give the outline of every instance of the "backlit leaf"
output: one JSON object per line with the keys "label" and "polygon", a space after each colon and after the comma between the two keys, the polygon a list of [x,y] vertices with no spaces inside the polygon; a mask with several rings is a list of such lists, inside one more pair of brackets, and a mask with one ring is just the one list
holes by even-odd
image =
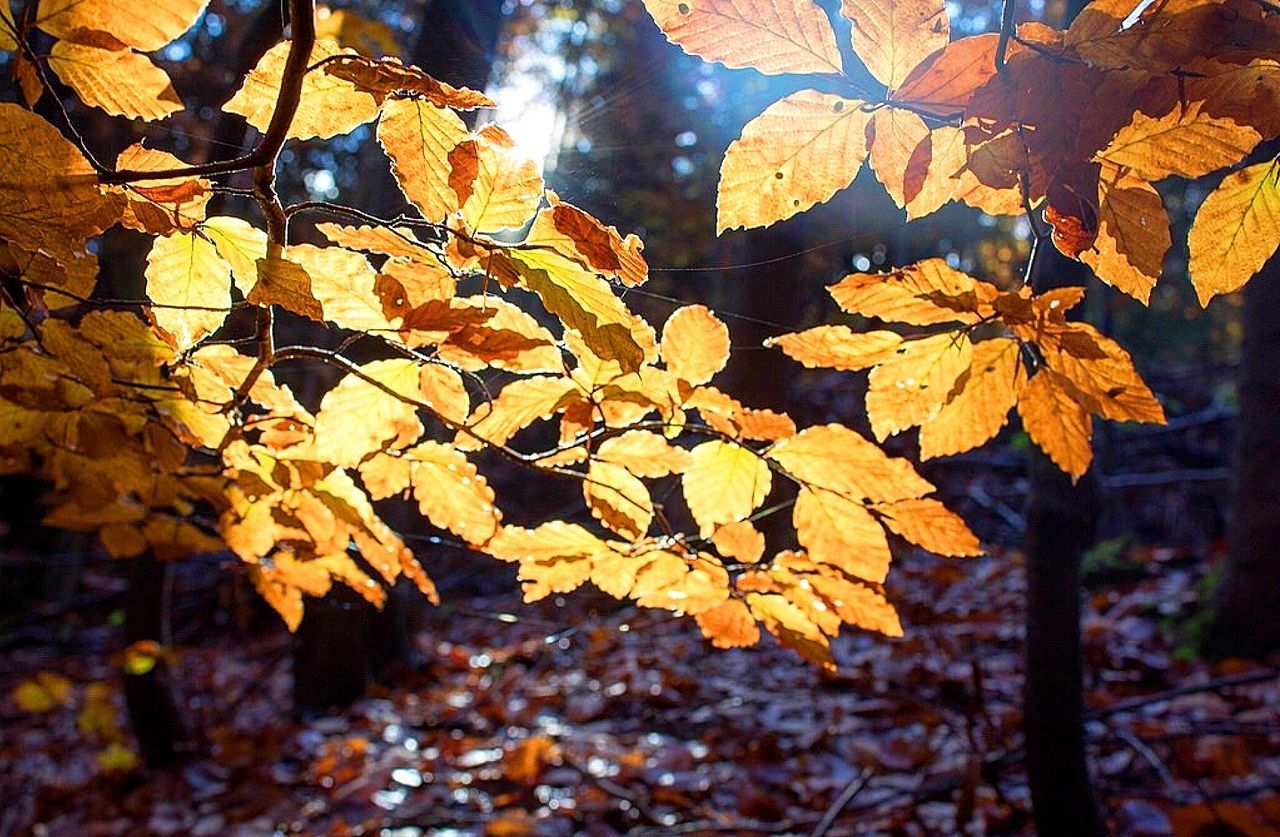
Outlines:
{"label": "backlit leaf", "polygon": [[1280,164],[1270,161],[1253,165],[1227,175],[1217,188],[1206,197],[1197,213],[1188,236],[1190,254],[1189,273],[1201,304],[1206,306],[1213,296],[1237,290],[1262,268],[1280,243]]}
{"label": "backlit leaf", "polygon": [[841,59],[830,24],[823,11],[809,0],[771,0],[761,3],[738,0],[644,0],[645,6],[669,40],[691,54],[735,68],[752,67],[764,73],[841,73]]}
{"label": "backlit leaf", "polygon": [[682,380],[694,385],[706,383],[725,366],[729,358],[730,340],[728,328],[707,308],[701,305],[689,305],[678,309],[670,315],[663,328],[660,346],[661,357],[669,370]]}
{"label": "backlit leaf", "polygon": [[182,103],[172,85],[167,73],[146,56],[128,49],[108,50],[62,40],[55,43],[49,55],[49,65],[63,82],[74,91],[85,104],[99,107],[108,114],[152,121],[158,120],[182,109]]}
{"label": "backlit leaf", "polygon": [[770,489],[772,476],[767,463],[751,450],[729,442],[709,441],[694,447],[691,452],[691,462],[681,478],[685,499],[704,537],[710,536],[719,525],[745,519],[760,506]]}
{"label": "backlit leaf", "polygon": [[919,437],[921,458],[926,459],[960,453],[978,447],[993,438],[1007,422],[1009,412],[1015,405],[1027,378],[1019,342],[1006,338],[997,338],[974,343],[970,368],[962,378],[959,390],[934,416],[921,425]]}
{"label": "backlit leaf", "polygon": [[1131,122],[1117,133],[1106,147],[1097,154],[1097,159],[1129,168],[1137,176],[1151,182],[1173,175],[1189,178],[1196,178],[1243,159],[1260,139],[1260,134],[1250,126],[1240,124],[1229,118],[1212,116],[1198,103],[1178,106],[1163,116],[1152,117],[1135,110]]}
{"label": "backlit leaf", "polygon": [[853,49],[875,78],[890,89],[897,88],[923,59],[947,44],[949,39],[949,20],[942,0],[843,0],[840,13],[851,22]]}
{"label": "backlit leaf", "polygon": [[887,576],[892,555],[882,527],[863,505],[830,491],[801,488],[792,513],[798,540],[814,561],[831,565],[853,576],[881,584]]}
{"label": "backlit leaf", "polygon": [[1032,377],[1021,393],[1018,405],[1018,411],[1027,433],[1055,464],[1075,480],[1087,471],[1092,458],[1091,444],[1092,420],[1087,411],[1072,397],[1065,379],[1050,370],[1042,370]]}
{"label": "backlit leaf", "polygon": [[848,371],[856,371],[869,368],[892,356],[903,340],[896,332],[886,331],[855,332],[846,325],[828,325],[771,338],[765,341],[765,346],[776,346],[789,356],[809,368],[830,368]]}
{"label": "backlit leaf", "polygon": [[908,460],[889,456],[874,444],[853,430],[836,424],[809,427],[798,434],[775,445],[766,455],[799,481],[810,486],[834,492],[849,500],[869,499],[874,502],[886,502],[923,496],[933,491],[933,486],[917,474]]}
{"label": "backlit leaf", "polygon": [[146,294],[155,305],[151,312],[158,326],[171,335],[178,349],[189,348],[222,325],[230,309],[231,265],[219,255],[213,243],[200,235],[192,233],[176,233],[155,239],[147,258],[146,279]]}
{"label": "backlit leaf", "polygon": [[969,557],[983,554],[977,538],[959,516],[949,510],[939,501],[929,498],[918,498],[874,506],[875,510],[889,528],[909,542],[935,554],[958,557]]}
{"label": "backlit leaf", "polygon": [[162,3],[140,4],[132,0],[40,0],[36,16],[37,26],[58,38],[82,43],[97,44],[113,42],[147,52],[157,50],[179,37],[191,27],[204,11],[209,0],[166,0]]}
{"label": "backlit leaf", "polygon": [[947,401],[959,377],[969,368],[972,358],[972,344],[964,333],[944,333],[905,342],[870,373],[866,405],[873,432],[880,440],[931,419]]}
{"label": "backlit leaf", "polygon": [[766,226],[788,218],[830,198],[853,181],[866,157],[865,129],[871,116],[862,109],[863,102],[806,89],[776,102],[744,127],[741,137],[730,144],[722,164],[717,199],[717,231]]}

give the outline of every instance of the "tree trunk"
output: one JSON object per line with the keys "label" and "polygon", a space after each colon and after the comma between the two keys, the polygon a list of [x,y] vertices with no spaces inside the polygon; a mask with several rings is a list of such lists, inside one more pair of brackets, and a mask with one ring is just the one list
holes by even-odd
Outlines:
{"label": "tree trunk", "polygon": [[[164,766],[174,759],[178,745],[187,737],[186,726],[177,702],[170,672],[162,655],[144,654],[155,662],[149,667],[139,666],[131,671],[127,664],[124,679],[124,690],[129,718],[145,763],[150,767]],[[123,628],[124,640],[129,647],[142,642],[155,643],[163,652],[164,589],[168,568],[149,551],[133,559],[130,567]]]}
{"label": "tree trunk", "polygon": [[[1090,471],[1075,484],[1036,447],[1029,454],[1029,493],[1027,507],[1026,557],[1027,583],[1023,725],[1027,769],[1037,830],[1041,836],[1086,837],[1105,833],[1091,788],[1086,756],[1083,711],[1083,662],[1080,644],[1080,571],[1083,557],[1092,544],[1101,506],[1098,483]],[[1033,276],[1036,291],[1087,283],[1092,274],[1087,267],[1060,254],[1049,241],[1043,241]]]}
{"label": "tree trunk", "polygon": [[1205,653],[1214,657],[1237,656],[1261,659],[1280,648],[1280,506],[1280,372],[1280,258],[1273,257],[1245,289],[1238,402],[1239,406],[1230,547],[1216,595],[1214,619],[1205,645]]}

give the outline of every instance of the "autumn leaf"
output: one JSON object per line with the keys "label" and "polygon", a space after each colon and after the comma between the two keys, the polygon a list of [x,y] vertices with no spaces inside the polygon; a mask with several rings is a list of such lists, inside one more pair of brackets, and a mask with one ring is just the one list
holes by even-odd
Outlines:
{"label": "autumn leaf", "polygon": [[715,440],[701,443],[691,450],[691,462],[682,477],[682,487],[687,504],[704,537],[710,537],[719,525],[745,519],[761,505],[771,488],[771,472],[766,461],[749,449],[733,443]]}
{"label": "autumn leaf", "polygon": [[412,359],[377,360],[360,367],[359,374],[349,374],[324,395],[316,415],[315,430],[316,454],[324,460],[342,466],[355,466],[368,455],[393,442],[413,443],[423,431],[416,414],[423,399],[420,365]]}
{"label": "autumn leaf", "polygon": [[769,338],[763,344],[768,347],[778,347],[791,358],[810,368],[829,368],[851,371],[867,369],[892,356],[902,342],[901,336],[890,331],[855,332],[846,325],[816,326],[804,331]]}
{"label": "autumn leaf", "polygon": [[933,486],[918,475],[907,460],[889,456],[878,447],[853,430],[836,424],[809,427],[794,436],[778,443],[766,453],[767,457],[778,464],[792,477],[811,488],[824,489],[853,501],[866,499],[876,502],[887,502],[924,496],[933,491]]}
{"label": "autumn leaf", "polygon": [[654,515],[653,504],[648,490],[642,482],[621,464],[598,460],[591,463],[583,485],[583,492],[587,505],[593,516],[608,528],[630,539],[638,539],[647,531]]}
{"label": "autumn leaf", "polygon": [[220,327],[230,309],[231,265],[219,255],[212,241],[196,233],[177,233],[155,239],[147,258],[146,279],[147,296],[153,304],[151,313],[158,326],[172,337],[177,349],[187,349]]}
{"label": "autumn leaf", "polygon": [[746,604],[741,599],[729,599],[714,608],[704,611],[696,616],[696,622],[703,633],[717,648],[736,648],[753,646],[759,642],[760,633],[757,621]]}
{"label": "autumn leaf", "polygon": [[1151,182],[1173,175],[1188,178],[1196,178],[1243,159],[1260,139],[1260,134],[1250,126],[1240,124],[1229,118],[1211,116],[1200,103],[1180,105],[1160,117],[1152,117],[1135,110],[1131,122],[1117,133],[1106,147],[1097,154],[1096,159],[1128,168],[1137,176]]}
{"label": "autumn leaf", "polygon": [[852,576],[881,584],[887,576],[892,556],[883,528],[863,505],[832,491],[806,488],[800,489],[793,511],[793,520],[798,540],[814,561],[831,565]]}
{"label": "autumn leaf", "polygon": [[1171,245],[1168,220],[1160,196],[1149,182],[1108,166],[1099,181],[1099,223],[1096,237],[1090,247],[1079,254],[1079,259],[1091,267],[1099,278],[1144,303],[1148,302],[1152,290],[1163,269],[1164,258]]}
{"label": "autumn leaf", "polygon": [[945,333],[904,342],[891,355],[870,372],[866,406],[873,432],[880,440],[931,419],[947,401],[959,377],[969,368],[972,358],[972,344],[964,333]]}
{"label": "autumn leaf", "polygon": [[1233,292],[1241,287],[1262,268],[1280,244],[1280,166],[1273,160],[1246,167],[1231,173],[1207,196],[1197,212],[1188,236],[1190,277],[1202,306],[1207,306],[1214,295]]}
{"label": "autumn leaf", "polygon": [[705,306],[692,305],[682,307],[673,312],[664,325],[660,345],[661,357],[667,368],[683,381],[696,385],[708,382],[728,361],[730,350],[730,338],[728,328]]}
{"label": "autumn leaf", "polygon": [[712,535],[712,541],[718,552],[723,556],[747,563],[755,563],[762,557],[766,546],[763,534],[748,521],[744,520],[719,526]]}
{"label": "autumn leaf", "polygon": [[932,258],[883,274],[852,274],[828,289],[835,301],[847,312],[894,322],[916,325],[931,325],[955,322],[972,323],[980,320],[980,304],[996,294],[994,288],[951,267],[942,259]]}
{"label": "autumn leaf", "polygon": [[377,130],[378,141],[390,159],[394,176],[404,194],[422,213],[427,220],[441,222],[460,208],[459,196],[451,184],[452,166],[449,153],[470,138],[466,126],[456,113],[419,99],[390,99],[383,107]]}
{"label": "autumn leaf", "polygon": [[625,468],[637,477],[658,478],[686,470],[691,462],[690,454],[684,449],[671,444],[659,434],[644,430],[631,430],[601,442],[594,456],[602,461],[612,463]]}
{"label": "autumn leaf", "polygon": [[55,43],[48,57],[49,65],[63,82],[74,91],[85,104],[98,107],[112,115],[155,121],[182,110],[182,103],[172,85],[167,73],[144,55],[128,49],[111,50],[60,40]]}
{"label": "autumn leaf", "polygon": [[949,43],[914,67],[905,79],[890,94],[890,101],[907,103],[941,116],[963,113],[976,91],[996,74],[995,59],[998,37],[994,32],[962,38]]}
{"label": "autumn leaf", "polygon": [[764,4],[747,6],[735,0],[644,0],[645,7],[669,40],[691,54],[735,68],[751,67],[765,73],[841,73],[842,63],[831,25],[822,10],[808,0],[777,0]]}
{"label": "autumn leaf", "polygon": [[[293,139],[328,138],[349,132],[356,127],[377,118],[378,106],[373,96],[357,89],[348,81],[320,72],[308,72],[303,79],[299,106],[290,124],[288,136]],[[290,45],[290,41],[282,41],[270,49],[247,76],[238,92],[223,107],[224,111],[241,115],[258,131],[265,131],[275,111]],[[335,41],[317,40],[308,60],[309,66],[346,52]]]}
{"label": "autumn leaf", "polygon": [[959,516],[949,510],[940,501],[930,498],[917,498],[877,505],[872,508],[889,529],[909,542],[938,555],[958,557],[970,557],[983,554],[977,538]]}
{"label": "autumn leaf", "polygon": [[717,233],[732,229],[768,226],[822,203],[853,182],[866,157],[865,130],[871,115],[863,110],[863,102],[806,89],[776,102],[744,127],[741,137],[730,144],[722,164],[717,199]]}
{"label": "autumn leaf", "polygon": [[1025,430],[1035,444],[1041,448],[1056,465],[1076,480],[1086,472],[1092,459],[1091,441],[1092,419],[1086,410],[1072,397],[1068,382],[1051,370],[1042,370],[1033,376],[1023,389],[1018,404],[1018,410]]}
{"label": "autumn leaf", "polygon": [[166,0],[162,4],[140,5],[132,0],[96,0],[90,3],[83,0],[40,0],[35,23],[45,31],[61,39],[90,45],[115,44],[122,49],[127,47],[146,52],[157,50],[179,37],[193,25],[207,6],[209,0]]}
{"label": "autumn leaf", "polygon": [[473,232],[492,232],[523,227],[532,217],[542,198],[543,181],[537,163],[522,155],[507,132],[494,123],[486,126],[470,141],[474,150],[474,175],[455,182],[465,184],[465,196],[454,189],[461,199],[462,222]]}
{"label": "autumn leaf", "polygon": [[949,39],[949,18],[941,0],[888,0],[882,3],[871,0],[843,0],[840,11],[852,24],[852,43],[854,51],[878,81],[890,89],[896,89],[921,61],[947,44]]}
{"label": "autumn leaf", "polygon": [[921,458],[926,459],[955,454],[974,449],[995,437],[1007,422],[1009,412],[1014,408],[1027,377],[1019,342],[1005,337],[973,343],[972,361],[968,370],[960,379],[957,392],[929,419],[922,423],[919,436]]}

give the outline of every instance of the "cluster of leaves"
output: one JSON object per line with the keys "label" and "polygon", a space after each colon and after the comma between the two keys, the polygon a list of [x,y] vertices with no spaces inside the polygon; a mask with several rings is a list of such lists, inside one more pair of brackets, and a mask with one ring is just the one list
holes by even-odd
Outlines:
{"label": "cluster of leaves", "polygon": [[[898,616],[883,594],[892,534],[946,555],[975,555],[978,541],[910,465],[843,425],[798,428],[784,414],[749,408],[710,383],[729,358],[729,330],[704,306],[681,307],[657,334],[615,292],[647,279],[642,244],[546,191],[538,168],[496,123],[469,129],[459,112],[493,106],[483,94],[450,86],[394,58],[371,59],[318,31],[312,0],[291,0],[291,38],[268,50],[224,108],[262,131],[256,149],[235,160],[191,165],[166,152],[134,145],[109,168],[35,112],[15,104],[0,105],[0,238],[3,244],[4,296],[0,316],[0,448],[6,472],[42,473],[56,489],[49,524],[98,534],[110,553],[124,558],[150,550],[163,560],[226,546],[245,562],[257,588],[292,628],[300,623],[304,599],[342,583],[379,605],[389,583],[406,576],[434,601],[436,589],[404,542],[382,519],[375,502],[410,494],[426,520],[478,550],[516,564],[529,601],[591,582],[613,596],[693,616],[717,646],[754,645],[762,626],[811,659],[831,665],[827,641],[845,624],[900,635]],[[145,54],[182,35],[203,13],[203,0],[166,0],[158,10],[112,0],[42,0],[2,23],[31,105],[48,91],[48,66],[81,100],[113,115],[155,121],[180,106]],[[273,182],[285,141],[331,138],[376,120],[378,141],[412,210],[391,220],[323,201],[282,205]],[[532,528],[505,525],[494,491],[475,463],[489,451],[543,475],[576,479],[599,530],[557,519]],[[149,236],[144,301],[110,300],[100,294],[92,240],[117,224]],[[770,554],[752,519],[762,515],[776,478],[794,497],[795,548]],[[296,395],[285,367],[299,362],[328,365],[342,375],[313,399]],[[330,219],[314,225],[326,244],[297,242],[289,223],[305,213]],[[209,209],[252,197],[266,224]],[[661,479],[682,488],[684,505],[654,500]],[[278,346],[277,340],[299,333],[331,335],[335,350],[318,341]],[[506,377],[492,394],[478,373],[489,369]],[[250,173],[253,189],[231,188],[224,179]],[[71,71],[57,55],[84,52]],[[555,444],[546,446],[548,423],[559,423]],[[36,52],[49,35],[57,36],[50,54]],[[344,352],[359,342],[359,362]]]}
{"label": "cluster of leaves", "polygon": [[[1280,21],[1273,6],[1248,0],[1181,0],[1136,4],[1130,0],[1095,0],[1063,31],[1035,22],[1014,26],[1014,4],[1008,2],[1002,31],[953,40],[942,0],[843,0],[839,13],[850,22],[851,47],[873,84],[862,85],[845,66],[830,19],[809,0],[777,0],[763,6],[726,0],[645,0],[648,9],[673,43],[708,60],[767,73],[821,74],[823,86],[854,91],[853,97],[808,88],[777,101],[749,123],[725,154],[718,190],[718,230],[767,226],[811,208],[852,183],[865,161],[909,220],[928,215],[954,199],[992,215],[1027,214],[1037,235],[1092,268],[1100,279],[1146,304],[1171,246],[1170,226],[1154,182],[1173,176],[1192,179],[1235,166],[1203,203],[1189,233],[1190,277],[1202,303],[1243,286],[1280,245],[1280,166],[1275,159],[1241,166],[1258,142],[1280,134],[1276,103],[1280,102]],[[924,458],[968,451],[995,436],[1015,403],[1031,438],[1065,471],[1078,478],[1090,464],[1091,415],[1122,421],[1161,422],[1164,414],[1121,347],[1084,324],[1068,323],[1063,316],[1082,297],[1083,289],[1035,294],[1027,287],[1002,289],[960,273],[939,261],[927,261],[884,275],[853,274],[829,290],[847,312],[915,326],[950,325],[950,331],[905,341],[897,333],[824,326],[773,341],[807,366],[872,369],[866,409],[878,438],[918,425]]]}

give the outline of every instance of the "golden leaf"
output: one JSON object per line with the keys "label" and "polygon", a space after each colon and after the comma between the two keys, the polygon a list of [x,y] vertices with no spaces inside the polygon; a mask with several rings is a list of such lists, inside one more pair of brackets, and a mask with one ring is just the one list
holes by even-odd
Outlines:
{"label": "golden leaf", "polygon": [[949,39],[949,20],[942,0],[843,0],[840,12],[852,25],[852,43],[854,51],[876,79],[890,89],[897,88],[917,65],[934,52],[946,46]]}
{"label": "golden leaf", "polygon": [[809,486],[834,492],[849,500],[868,499],[875,502],[887,502],[924,496],[934,490],[933,486],[917,474],[908,460],[887,455],[879,447],[851,429],[834,424],[811,427],[788,439],[781,441],[766,453],[767,457],[780,465],[792,477]]}
{"label": "golden leaf", "polygon": [[[337,57],[324,65],[323,72],[351,82],[358,90],[372,94],[381,103],[389,94],[416,94],[437,107],[464,110],[496,106],[493,100],[477,91],[466,88],[456,88],[432,77],[416,66],[403,64],[397,57],[386,57],[375,60],[359,55]],[[323,33],[318,31],[318,36],[324,37]]]}
{"label": "golden leaf", "polygon": [[851,274],[828,289],[835,301],[847,312],[894,322],[916,325],[931,325],[956,322],[973,323],[981,319],[979,311],[982,304],[997,293],[994,287],[953,268],[940,258],[932,258],[883,274]]}
{"label": "golden leaf", "polygon": [[758,624],[745,603],[739,599],[728,599],[717,606],[698,614],[695,618],[702,633],[718,648],[730,648],[749,647],[758,643],[760,636]]}
{"label": "golden leaf", "polygon": [[341,466],[356,465],[369,454],[395,442],[412,443],[423,431],[416,414],[418,408],[413,402],[422,402],[421,370],[417,362],[407,358],[375,361],[360,367],[361,375],[348,374],[322,398],[315,422],[315,453],[323,460]]}
{"label": "golden leaf", "polygon": [[843,325],[827,325],[767,339],[763,345],[780,347],[786,354],[809,368],[830,368],[848,371],[856,371],[869,368],[892,356],[902,342],[901,336],[894,332],[882,330],[858,333]]}
{"label": "golden leaf", "polygon": [[1280,244],[1280,165],[1274,160],[1253,165],[1231,173],[1204,199],[1188,234],[1190,276],[1201,305],[1206,307],[1213,296],[1236,291],[1259,271]]}
{"label": "golden leaf", "polygon": [[0,50],[13,51],[17,49],[17,29],[10,6],[6,4],[0,4]]}
{"label": "golden leaf", "polygon": [[702,443],[691,450],[691,462],[681,478],[685,499],[703,537],[709,537],[719,525],[745,519],[761,505],[771,488],[771,474],[767,462],[750,449],[731,443],[716,440]]}
{"label": "golden leaf", "polygon": [[[1090,411],[1110,420],[1163,424],[1165,420],[1163,408],[1137,372],[1129,355],[1120,345],[1085,323],[1070,323],[1071,332],[1085,335],[1090,352],[1083,357],[1069,351],[1069,344],[1056,345],[1042,340],[1040,345],[1049,368],[1063,377],[1078,395],[1077,400]],[[1103,356],[1098,357],[1094,350],[1100,350]]]}
{"label": "golden leaf", "polygon": [[0,103],[0,237],[31,252],[44,251],[65,264],[74,260],[87,239],[114,223],[119,214],[120,197],[100,192],[95,171],[82,153],[55,128],[37,115],[13,103]]}
{"label": "golden leaf", "polygon": [[727,558],[735,559],[744,563],[755,563],[762,557],[766,546],[764,536],[748,521],[743,520],[723,525],[717,528],[712,536],[712,541],[719,553]]}
{"label": "golden leaf", "polygon": [[929,498],[919,498],[878,505],[873,507],[891,530],[909,542],[938,555],[958,557],[970,557],[983,554],[977,538],[959,516],[949,510],[939,501]]}
{"label": "golden leaf", "polygon": [[318,322],[324,322],[324,313],[320,304],[315,298],[312,290],[310,277],[304,268],[296,262],[286,258],[264,257],[256,263],[258,276],[246,297],[248,302],[264,307],[278,305],[293,313]]}
{"label": "golden leaf", "polygon": [[175,347],[182,351],[189,348],[220,327],[230,309],[231,265],[219,255],[213,243],[200,235],[192,233],[177,233],[156,238],[147,257],[146,280],[146,294],[154,306],[150,311],[157,325],[173,338]]}
{"label": "golden leaf", "polygon": [[774,103],[744,127],[741,137],[730,144],[722,164],[717,197],[717,233],[732,229],[767,226],[786,219],[827,200],[852,183],[867,156],[865,134],[870,115],[862,109],[864,102],[805,89]]}
{"label": "golden leaf", "polygon": [[482,324],[465,327],[450,334],[447,340],[438,347],[437,354],[442,360],[472,371],[487,367],[522,373],[554,372],[564,370],[563,359],[551,333],[526,312],[514,304],[489,296],[454,299],[454,304],[464,304],[493,314]]}
{"label": "golden leaf", "polygon": [[[358,126],[374,119],[378,114],[378,105],[372,95],[358,90],[348,81],[320,72],[308,72],[303,79],[300,103],[289,128],[288,137],[292,139],[325,139],[349,132]],[[240,89],[223,107],[224,111],[244,116],[249,124],[261,131],[265,131],[275,110],[290,44],[287,40],[277,44],[268,51],[246,77]],[[317,40],[313,48],[307,65],[313,65],[327,58],[348,53],[333,40]]]}
{"label": "golden leaf", "polygon": [[1130,168],[1136,176],[1149,181],[1155,181],[1173,175],[1188,178],[1196,178],[1243,159],[1261,138],[1257,130],[1228,118],[1212,116],[1200,103],[1193,102],[1185,105],[1180,104],[1163,116],[1153,118],[1140,111],[1135,111],[1131,122],[1117,133],[1095,159]]}
{"label": "golden leaf", "polygon": [[659,434],[644,430],[632,430],[602,442],[594,455],[600,460],[622,466],[638,477],[657,478],[684,471],[690,464],[690,455],[685,449],[671,445]]}
{"label": "golden leaf", "polygon": [[862,504],[830,491],[805,488],[800,489],[793,511],[793,520],[798,540],[815,562],[829,564],[852,576],[879,583],[883,582],[887,576],[892,557],[884,529]]}
{"label": "golden leaf", "polygon": [[200,225],[201,234],[211,240],[220,257],[229,262],[236,287],[247,297],[258,280],[258,261],[267,257],[267,236],[264,232],[241,218],[230,216],[215,216],[204,220]]}
{"label": "golden leaf", "polygon": [[[959,39],[947,44],[917,65],[896,89],[890,92],[890,101],[908,103],[943,117],[962,113],[977,90],[996,74],[995,59],[998,37],[994,32]],[[1011,43],[1008,57],[1012,56],[1018,47]]]}
{"label": "golden leaf", "polygon": [[[202,178],[171,178],[111,188],[125,196],[125,204],[121,222],[125,227],[152,234],[165,235],[180,231],[189,231],[205,218],[206,206],[212,195],[211,182]],[[134,144],[121,152],[116,163],[116,170],[157,171],[184,167],[185,163],[173,155]]]}
{"label": "golden leaf", "polygon": [[520,563],[519,575],[523,582],[526,601],[535,601],[553,593],[571,592],[591,577],[595,556],[610,552],[604,541],[580,526],[559,521],[553,521],[531,529],[508,526],[502,526],[484,547],[486,552],[501,560]]}
{"label": "golden leaf", "polygon": [[923,180],[919,179],[908,182],[908,178],[912,173],[911,162],[921,144],[930,141],[930,130],[921,118],[913,112],[886,106],[873,114],[867,128],[867,140],[870,165],[896,206],[905,207],[918,196]]}
{"label": "golden leaf", "polygon": [[466,179],[466,197],[461,206],[463,224],[473,233],[522,228],[532,217],[542,198],[543,181],[537,163],[521,154],[508,133],[496,124],[491,123],[483,128],[472,141],[475,145],[474,175]]}
{"label": "golden leaf", "polygon": [[387,256],[416,265],[426,265],[437,261],[432,251],[415,237],[411,229],[403,227],[375,226],[349,226],[328,222],[316,224],[316,229],[333,243],[348,249]]}
{"label": "golden leaf", "polygon": [[155,121],[182,110],[183,106],[166,72],[144,55],[127,49],[111,50],[61,40],[54,43],[47,62],[57,75],[85,104],[98,107],[111,115]]}
{"label": "golden leaf", "polygon": [[654,509],[648,490],[642,482],[620,464],[598,460],[592,462],[583,484],[584,499],[593,516],[610,529],[633,540],[640,538],[647,532],[654,515]]}
{"label": "golden leaf", "polygon": [[427,221],[442,222],[461,207],[459,197],[450,183],[451,164],[448,157],[454,149],[469,139],[469,132],[460,117],[454,112],[417,99],[390,99],[383,107],[377,130],[378,140],[391,161],[393,175],[405,195],[423,214]]}
{"label": "golden leaf", "polygon": [[836,670],[835,662],[830,652],[828,640],[819,627],[815,625],[806,613],[785,597],[777,594],[748,593],[745,599],[754,617],[785,646],[795,651],[805,659],[829,670]]}
{"label": "golden leaf", "polygon": [[569,257],[555,251],[530,249],[510,251],[511,262],[517,266],[522,284],[538,295],[546,309],[560,319],[565,326],[579,332],[588,347],[601,359],[617,361],[625,372],[635,371],[646,360],[646,324],[628,310],[607,282]]}
{"label": "golden leaf", "polygon": [[641,285],[647,278],[648,268],[643,255],[643,243],[636,235],[631,234],[623,238],[615,227],[605,225],[593,216],[577,207],[562,201],[554,192],[548,191],[546,195],[551,209],[537,216],[530,238],[572,256],[583,265],[629,286]]}
{"label": "golden leaf", "polygon": [[40,0],[35,22],[41,29],[61,39],[93,44],[111,41],[146,52],[157,50],[184,34],[203,13],[209,0],[166,0],[162,3],[140,4],[133,0]]}
{"label": "golden leaf", "polygon": [[1018,411],[1027,434],[1057,466],[1076,480],[1087,471],[1092,457],[1091,445],[1092,419],[1086,410],[1072,397],[1068,382],[1051,370],[1042,370],[1032,377],[1021,393],[1018,405]]}
{"label": "golden leaf", "polygon": [[535,421],[548,418],[561,409],[570,397],[577,394],[577,389],[572,380],[562,377],[538,376],[516,380],[506,385],[495,399],[477,406],[468,433],[460,433],[456,443],[461,448],[469,450],[480,449],[480,440],[491,445],[503,445],[519,431]]}
{"label": "golden leaf", "polygon": [[374,291],[376,272],[362,254],[336,247],[319,247],[307,244],[297,244],[286,248],[287,259],[300,265],[310,278],[310,293],[323,309],[323,318],[343,328],[389,335],[394,329],[384,313],[382,302]]}
{"label": "golden leaf", "polygon": [[[482,547],[496,532],[501,516],[495,507],[494,491],[461,452],[450,446],[428,441],[403,452],[399,458],[380,454],[361,464],[360,473],[375,500],[397,493],[410,483],[421,512],[435,525],[453,533],[470,545]],[[398,479],[386,481],[387,469],[403,469],[403,483]]]}
{"label": "golden leaf", "polygon": [[926,459],[959,453],[973,449],[995,437],[1008,420],[1009,411],[1014,407],[1027,376],[1025,366],[1021,361],[1019,342],[1008,338],[996,338],[974,343],[971,365],[958,392],[931,418],[921,425],[919,437],[921,458]]}
{"label": "golden leaf", "polygon": [[866,398],[866,409],[874,434],[880,440],[931,419],[947,401],[958,379],[969,367],[972,360],[972,345],[967,335],[960,333],[943,333],[905,342],[886,360],[874,368],[869,376],[869,387]]}
{"label": "golden leaf", "polygon": [[688,53],[735,68],[753,68],[768,74],[795,73],[841,73],[842,63],[832,28],[823,11],[808,0],[778,0],[745,6],[737,0],[644,0],[645,6],[668,39]]}
{"label": "golden leaf", "polygon": [[1099,183],[1099,217],[1097,235],[1090,247],[1079,254],[1078,259],[1091,267],[1099,278],[1145,304],[1162,271],[1164,258],[1171,245],[1168,219],[1160,196],[1149,182],[1105,165]]}
{"label": "golden leaf", "polygon": [[673,312],[664,325],[660,343],[660,355],[667,368],[681,380],[695,385],[707,383],[728,361],[730,349],[730,337],[728,329],[709,309],[701,305],[687,305]]}

